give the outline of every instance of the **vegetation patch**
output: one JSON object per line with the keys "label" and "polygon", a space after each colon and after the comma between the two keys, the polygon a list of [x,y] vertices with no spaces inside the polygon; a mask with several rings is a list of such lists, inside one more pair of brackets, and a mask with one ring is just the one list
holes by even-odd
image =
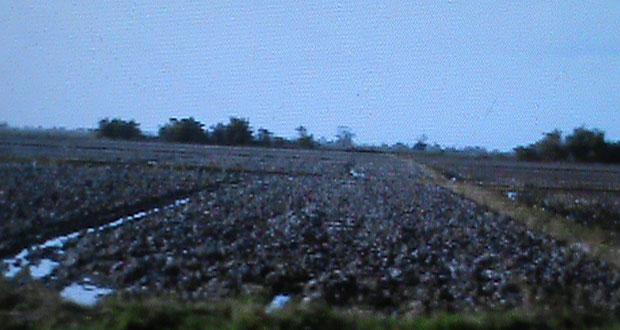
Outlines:
{"label": "vegetation patch", "polygon": [[86,308],[62,301],[57,294],[36,283],[25,284],[0,278],[0,329],[229,329],[545,329],[618,328],[620,324],[615,315],[599,313],[586,313],[564,309],[552,310],[525,310],[521,311],[456,314],[412,315],[391,315],[349,308],[333,308],[323,304],[307,304],[296,302],[281,310],[271,313],[266,312],[264,301],[250,297],[212,302],[184,302],[171,297],[126,300],[111,298],[92,308]]}

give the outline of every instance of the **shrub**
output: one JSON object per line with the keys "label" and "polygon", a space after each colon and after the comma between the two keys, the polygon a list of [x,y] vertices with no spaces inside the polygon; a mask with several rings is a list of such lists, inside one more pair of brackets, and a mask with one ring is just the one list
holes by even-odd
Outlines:
{"label": "shrub", "polygon": [[106,118],[99,121],[99,125],[96,131],[98,137],[103,137],[113,139],[133,140],[140,139],[144,138],[144,136],[139,128],[139,124],[133,120],[127,121],[117,118],[111,119]]}
{"label": "shrub", "polygon": [[617,143],[612,143],[608,144],[606,149],[604,161],[610,163],[620,163],[620,142],[615,142]]}
{"label": "shrub", "polygon": [[542,159],[542,158],[538,152],[531,146],[520,146],[513,149],[516,153],[517,157],[518,160],[527,161],[538,161]]}
{"label": "shrub", "polygon": [[605,141],[605,134],[598,130],[589,130],[582,127],[574,129],[573,134],[566,137],[566,145],[571,157],[575,160],[586,162],[604,161],[607,144]]}
{"label": "shrub", "polygon": [[569,160],[581,162],[597,162],[620,163],[620,142],[611,143],[605,141],[605,133],[597,129],[590,130],[583,127],[575,128],[572,134],[563,139],[559,130],[555,130],[549,133],[545,133],[543,138],[539,141],[533,144],[526,146],[519,146],[514,149],[519,160],[532,161],[554,161]]}
{"label": "shrub", "polygon": [[299,137],[297,141],[298,146],[302,148],[309,149],[313,149],[316,145],[313,135],[308,133],[307,129],[303,126],[298,126],[300,127],[295,128],[299,135]]}
{"label": "shrub", "polygon": [[210,142],[219,145],[250,145],[253,141],[253,133],[250,128],[249,121],[246,119],[231,117],[228,124],[219,123],[216,125],[211,127],[210,138],[211,136]]}
{"label": "shrub", "polygon": [[249,121],[246,119],[231,117],[229,122],[227,126],[227,141],[229,145],[250,145],[253,140],[253,134],[250,128]]}
{"label": "shrub", "polygon": [[262,128],[261,127],[258,131],[257,141],[256,142],[260,145],[264,146],[269,147],[272,145],[273,135],[273,133],[266,129]]}
{"label": "shrub", "polygon": [[171,118],[168,123],[159,129],[159,138],[168,142],[191,143],[208,143],[208,133],[203,129],[204,125],[192,117],[179,120],[175,118]]}

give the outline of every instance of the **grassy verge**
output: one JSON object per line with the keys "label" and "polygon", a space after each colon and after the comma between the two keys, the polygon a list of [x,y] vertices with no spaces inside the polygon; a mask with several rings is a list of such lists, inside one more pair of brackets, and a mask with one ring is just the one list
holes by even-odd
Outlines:
{"label": "grassy verge", "polygon": [[266,313],[264,301],[249,299],[226,300],[213,303],[197,302],[192,303],[182,302],[172,297],[165,297],[125,301],[112,298],[93,308],[85,308],[61,301],[57,294],[44,288],[39,284],[20,285],[0,278],[0,329],[7,329],[567,329],[590,328],[620,328],[618,320],[606,314],[578,313],[567,311],[540,311],[500,312],[480,314],[441,314],[429,316],[390,316],[350,309],[335,309],[322,305],[306,305],[299,303],[292,303],[282,310],[272,314]]}
{"label": "grassy verge", "polygon": [[546,190],[537,189],[537,187],[526,186],[524,190],[520,191],[517,197],[517,200],[531,207],[535,206],[544,208],[556,214],[560,215],[589,227],[599,227],[604,230],[617,234],[620,228],[620,204],[618,201],[620,197],[620,193],[581,192]]}
{"label": "grassy verge", "polygon": [[436,184],[468,199],[485,206],[498,213],[520,221],[532,230],[544,233],[557,239],[572,243],[576,243],[593,254],[614,265],[620,266],[620,243],[609,232],[597,227],[588,227],[572,221],[564,217],[550,213],[538,208],[534,208],[511,200],[501,193],[466,181],[457,181],[449,180],[431,167],[412,161],[413,165],[418,166],[424,174]]}

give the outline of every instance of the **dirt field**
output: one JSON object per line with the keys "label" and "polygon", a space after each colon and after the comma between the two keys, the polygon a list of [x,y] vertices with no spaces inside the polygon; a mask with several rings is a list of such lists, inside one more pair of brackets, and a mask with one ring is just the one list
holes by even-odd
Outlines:
{"label": "dirt field", "polygon": [[[60,292],[79,282],[104,287],[118,297],[171,295],[190,302],[254,295],[268,299],[282,295],[300,303],[359,308],[413,315],[425,315],[441,312],[500,311],[562,307],[582,311],[617,311],[620,306],[620,275],[616,267],[590,253],[584,246],[549,236],[438,185],[411,160],[385,154],[213,147],[100,141],[29,141],[0,141],[4,161],[0,169],[6,178],[0,185],[2,196],[2,231],[5,257],[12,257],[23,247],[34,246],[1,263],[8,277],[27,278],[26,269],[36,281]],[[578,169],[513,165],[515,176],[507,165],[489,164],[497,173],[468,163],[417,160],[458,176],[477,183],[508,186],[520,194],[537,174],[546,185],[594,187],[612,189],[615,169],[611,168]],[[581,177],[590,179],[580,184]]]}
{"label": "dirt field", "polygon": [[472,183],[487,189],[504,193],[511,198],[526,205],[543,209],[551,213],[565,217],[570,221],[616,233],[620,232],[620,166],[592,164],[540,163],[519,162],[508,160],[474,159],[443,156],[420,156],[414,156],[415,160],[433,168],[450,180]]}

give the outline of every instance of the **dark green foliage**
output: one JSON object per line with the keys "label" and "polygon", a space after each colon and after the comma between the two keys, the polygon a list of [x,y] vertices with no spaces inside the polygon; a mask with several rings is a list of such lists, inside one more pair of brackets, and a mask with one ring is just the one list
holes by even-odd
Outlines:
{"label": "dark green foliage", "polygon": [[243,119],[231,117],[228,125],[227,126],[227,141],[229,145],[250,145],[253,140],[253,134],[250,128],[248,119]]}
{"label": "dark green foliage", "polygon": [[607,146],[607,150],[605,153],[605,161],[609,163],[620,163],[620,142],[615,142],[617,143],[609,143]]}
{"label": "dark green foliage", "polygon": [[262,128],[261,127],[258,131],[257,141],[256,141],[259,145],[267,147],[271,147],[273,138],[273,133],[266,129]]}
{"label": "dark green foliage", "polygon": [[544,134],[543,138],[539,141],[526,147],[522,146],[515,148],[518,158],[522,160],[533,161],[538,161],[542,160],[547,161],[554,161],[565,160],[568,155],[568,151],[563,141],[561,131],[557,130]]}
{"label": "dark green foliage", "polygon": [[316,145],[313,135],[308,133],[307,129],[303,126],[298,126],[300,127],[295,128],[299,135],[299,137],[297,141],[298,146],[302,148],[309,149],[313,149]]}
{"label": "dark green foliage", "polygon": [[566,146],[572,158],[578,161],[587,162],[599,162],[604,160],[607,144],[605,141],[605,134],[598,130],[589,130],[581,127],[575,129],[572,135],[567,136],[566,141]]}
{"label": "dark green foliage", "polygon": [[566,159],[568,153],[567,149],[564,145],[562,138],[562,133],[557,129],[549,133],[546,133],[540,141],[536,143],[537,148],[541,156],[545,160],[556,161]]}
{"label": "dark green foliage", "polygon": [[349,127],[345,126],[339,126],[337,131],[335,144],[339,147],[343,149],[352,149],[354,146],[353,139],[355,135]]}
{"label": "dark green foliage", "polygon": [[226,145],[227,143],[227,135],[228,137],[227,129],[226,125],[222,124],[223,123],[218,123],[218,124],[212,127],[211,126],[210,138],[210,142],[217,145]]}
{"label": "dark green foliage", "polygon": [[208,137],[207,132],[203,129],[204,125],[192,117],[179,120],[175,118],[171,118],[169,122],[158,130],[160,139],[168,142],[191,143],[208,143]]}
{"label": "dark green foliage", "polygon": [[135,140],[144,138],[144,136],[139,128],[139,124],[133,120],[127,121],[117,118],[111,119],[106,118],[99,121],[98,129],[96,131],[98,137],[102,137],[114,139],[131,140]]}
{"label": "dark green foliage", "polygon": [[514,149],[519,160],[532,161],[564,161],[568,160],[580,162],[595,162],[620,163],[620,142],[613,143],[605,141],[605,133],[597,129],[590,130],[583,127],[575,128],[572,134],[563,139],[560,130],[555,130],[549,133],[545,133],[543,138],[539,141],[533,144],[526,146],[519,146]]}
{"label": "dark green foliage", "polygon": [[281,137],[277,137],[277,136],[273,138],[272,145],[277,148],[284,148],[288,146],[291,146],[291,142]]}
{"label": "dark green foliage", "polygon": [[524,161],[538,161],[542,160],[541,156],[540,155],[533,147],[529,146],[519,146],[515,148],[514,149],[514,150],[518,159]]}
{"label": "dark green foliage", "polygon": [[325,305],[303,305],[294,303],[282,310],[271,314],[265,313],[265,303],[246,299],[224,300],[220,302],[196,303],[183,302],[171,297],[162,297],[158,299],[125,301],[113,298],[93,308],[83,308],[60,301],[59,297],[40,286],[17,289],[14,284],[0,278],[0,297],[8,294],[19,298],[19,305],[0,306],[0,329],[283,329],[468,329],[556,329],[617,328],[619,322],[613,313],[575,311],[564,309],[542,311],[537,309],[524,311],[457,314],[441,314],[426,316],[406,315],[394,317],[371,312],[341,311]]}
{"label": "dark green foliage", "polygon": [[228,124],[219,123],[211,128],[210,136],[211,136],[210,142],[219,145],[250,145],[253,141],[253,133],[250,127],[248,120],[234,117],[231,117]]}
{"label": "dark green foliage", "polygon": [[[304,148],[308,149],[317,148],[318,144],[304,126],[300,126],[296,129],[300,138],[291,140],[276,136],[268,129],[260,128],[255,137],[248,119],[243,118],[231,117],[228,123],[219,123],[206,130],[204,124],[191,117],[181,119],[170,118],[168,123],[160,127],[157,138],[162,141],[180,143],[211,144],[233,146],[247,146],[254,145],[266,147],[287,148]],[[134,121],[124,121],[120,119],[114,119],[110,120],[106,118],[99,122],[99,127],[96,131],[98,136],[116,139],[147,139],[138,128],[139,124]],[[347,145],[352,146],[352,139],[354,135],[347,129],[342,132],[340,138]]]}
{"label": "dark green foliage", "polygon": [[428,139],[428,137],[427,136],[423,134],[412,148],[415,151],[424,151],[427,149],[428,145],[427,141]]}

